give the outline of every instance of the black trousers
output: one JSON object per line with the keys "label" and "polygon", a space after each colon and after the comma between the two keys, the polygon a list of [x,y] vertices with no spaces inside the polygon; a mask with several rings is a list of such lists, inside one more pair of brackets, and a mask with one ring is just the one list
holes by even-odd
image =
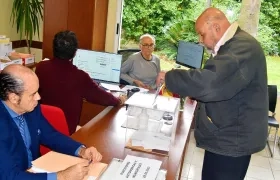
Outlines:
{"label": "black trousers", "polygon": [[203,167],[202,172],[202,180],[242,180],[244,179],[250,162],[251,156],[252,155],[237,157],[233,157],[220,155],[206,151],[205,151]]}

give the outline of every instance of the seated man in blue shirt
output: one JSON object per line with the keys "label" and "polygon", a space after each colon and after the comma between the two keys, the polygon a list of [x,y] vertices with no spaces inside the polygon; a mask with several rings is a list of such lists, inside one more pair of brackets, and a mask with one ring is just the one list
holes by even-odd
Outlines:
{"label": "seated man in blue shirt", "polygon": [[[41,180],[81,180],[87,175],[89,168],[88,166],[91,161],[95,162],[100,161],[102,157],[98,151],[93,147],[85,148],[85,146],[58,132],[51,126],[41,113],[40,105],[38,105],[38,100],[40,100],[40,95],[38,94],[39,82],[35,73],[30,69],[20,65],[8,65],[0,74],[0,128],[1,132],[0,141],[0,155],[1,159],[0,164],[0,179],[15,180],[28,180],[32,179]],[[70,155],[78,156],[86,160],[83,162],[56,173],[30,173],[26,171],[31,167],[31,162],[40,156],[40,143],[50,148],[55,151]]]}

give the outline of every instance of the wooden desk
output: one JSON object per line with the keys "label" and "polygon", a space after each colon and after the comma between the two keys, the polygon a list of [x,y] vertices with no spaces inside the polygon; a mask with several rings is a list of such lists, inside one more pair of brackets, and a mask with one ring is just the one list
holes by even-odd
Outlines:
{"label": "wooden desk", "polygon": [[179,116],[179,122],[177,123],[177,127],[175,140],[170,149],[169,157],[145,153],[125,148],[125,137],[126,129],[121,127],[122,124],[126,118],[125,109],[124,107],[108,107],[97,116],[94,120],[90,121],[77,132],[72,135],[72,138],[88,146],[92,146],[96,147],[103,156],[102,162],[106,163],[110,163],[113,158],[117,158],[124,159],[128,154],[137,156],[141,157],[145,157],[155,159],[162,161],[162,168],[167,170],[167,180],[172,180],[176,179],[177,170],[180,169],[179,176],[181,176],[182,168],[184,160],[185,152],[186,151],[189,139],[190,129],[193,117],[194,105],[186,105],[184,112],[181,112]]}
{"label": "wooden desk", "polygon": [[86,124],[105,109],[107,107],[105,106],[100,105],[96,104],[93,104],[84,100],[83,102],[81,116],[80,115],[80,120],[79,124],[80,126],[84,126]]}

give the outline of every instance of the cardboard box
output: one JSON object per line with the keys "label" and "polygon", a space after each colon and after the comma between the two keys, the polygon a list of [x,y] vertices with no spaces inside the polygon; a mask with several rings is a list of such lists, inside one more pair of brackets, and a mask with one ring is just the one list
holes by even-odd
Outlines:
{"label": "cardboard box", "polygon": [[34,55],[30,54],[19,53],[15,52],[11,52],[8,57],[12,60],[15,60],[22,59],[22,64],[25,65],[35,63],[35,59]]}

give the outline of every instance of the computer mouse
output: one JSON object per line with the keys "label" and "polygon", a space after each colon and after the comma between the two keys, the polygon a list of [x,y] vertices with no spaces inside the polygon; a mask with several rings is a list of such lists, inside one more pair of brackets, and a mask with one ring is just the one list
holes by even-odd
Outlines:
{"label": "computer mouse", "polygon": [[139,92],[141,90],[138,88],[133,88],[132,87],[131,92],[136,93],[134,92]]}

